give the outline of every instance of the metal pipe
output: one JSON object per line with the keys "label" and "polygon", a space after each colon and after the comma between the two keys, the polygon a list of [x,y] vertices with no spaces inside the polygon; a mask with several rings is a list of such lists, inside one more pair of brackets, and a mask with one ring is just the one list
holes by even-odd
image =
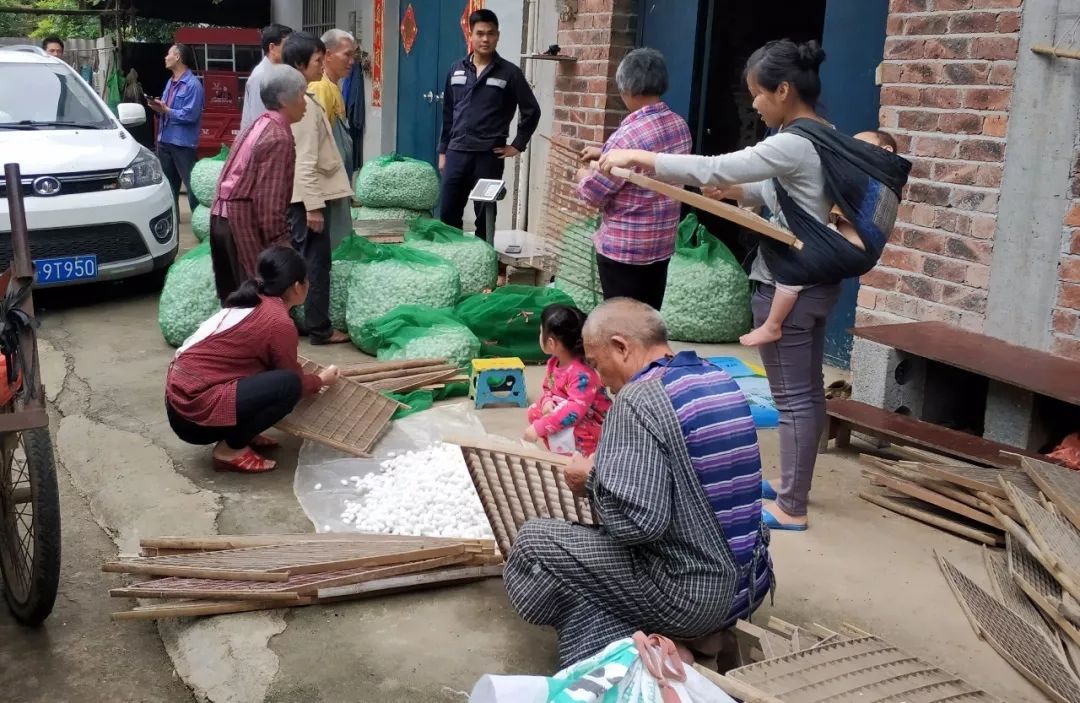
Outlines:
{"label": "metal pipe", "polygon": [[18,163],[9,163],[4,166],[6,183],[8,206],[10,218],[12,261],[12,265],[15,277],[23,281],[28,278],[32,280],[34,271],[29,249],[29,242],[22,188],[21,172]]}

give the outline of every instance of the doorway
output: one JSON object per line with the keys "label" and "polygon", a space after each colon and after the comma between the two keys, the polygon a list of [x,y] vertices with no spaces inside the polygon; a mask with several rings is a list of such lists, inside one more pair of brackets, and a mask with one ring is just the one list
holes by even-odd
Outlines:
{"label": "doorway", "polygon": [[396,149],[399,154],[426,161],[434,165],[437,161],[437,147],[442,126],[445,81],[450,66],[466,54],[465,38],[460,24],[463,8],[467,3],[450,3],[439,0],[412,0],[402,3],[397,25],[399,33],[397,135]]}

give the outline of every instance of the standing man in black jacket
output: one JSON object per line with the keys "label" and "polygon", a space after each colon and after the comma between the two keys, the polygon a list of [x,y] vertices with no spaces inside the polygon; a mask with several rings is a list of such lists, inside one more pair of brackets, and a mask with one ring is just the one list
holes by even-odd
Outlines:
{"label": "standing man in black jacket", "polygon": [[[469,194],[480,178],[502,179],[506,159],[515,157],[525,150],[539,123],[540,107],[520,68],[500,57],[496,51],[499,35],[498,19],[494,12],[485,9],[473,12],[469,18],[472,53],[452,66],[446,80],[443,123],[439,149],[439,169],[443,177],[440,201],[440,219],[448,225],[462,227],[464,210]],[[510,122],[517,110],[521,110],[515,139],[508,144]],[[485,224],[477,207],[476,236],[485,238]]]}

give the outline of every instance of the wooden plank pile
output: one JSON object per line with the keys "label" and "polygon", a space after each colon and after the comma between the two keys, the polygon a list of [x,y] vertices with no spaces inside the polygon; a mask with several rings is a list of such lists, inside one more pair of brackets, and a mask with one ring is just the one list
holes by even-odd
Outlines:
{"label": "wooden plank pile", "polygon": [[162,537],[142,540],[140,557],[112,560],[103,565],[103,571],[141,575],[153,578],[109,591],[111,596],[142,599],[132,610],[113,613],[114,620],[149,619],[221,614],[328,603],[399,591],[473,581],[502,574],[502,558],[492,540],[416,537],[379,534],[282,535],[187,537]]}
{"label": "wooden plank pile", "polygon": [[942,703],[961,700],[970,703],[999,703],[997,699],[970,683],[932,664],[902,651],[882,639],[847,623],[836,631],[816,623],[799,626],[771,617],[764,628],[741,620],[735,626],[738,649],[736,666],[722,675],[696,665],[697,670],[730,695],[744,701],[762,703],[820,703],[840,701]]}
{"label": "wooden plank pile", "polygon": [[888,451],[900,455],[898,460],[863,454],[860,458],[869,486],[859,492],[860,497],[881,507],[963,537],[991,546],[1003,546],[1006,529],[999,514],[1016,520],[1019,516],[1000,480],[1004,479],[1022,494],[1033,497],[1039,495],[1039,488],[1019,464],[1037,461],[1025,457],[1013,456],[1012,466],[1008,468],[989,467],[942,456],[928,451],[904,447],[893,447]]}
{"label": "wooden plank pile", "polygon": [[343,367],[340,372],[343,377],[376,391],[405,393],[422,389],[433,390],[455,382],[468,382],[468,377],[461,374],[460,369],[443,359],[417,359],[413,360],[379,362],[375,361],[365,362]]}

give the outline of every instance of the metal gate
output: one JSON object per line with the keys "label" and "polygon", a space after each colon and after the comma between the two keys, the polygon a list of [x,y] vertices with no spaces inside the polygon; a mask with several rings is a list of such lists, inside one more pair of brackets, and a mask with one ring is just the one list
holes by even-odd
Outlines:
{"label": "metal gate", "polygon": [[336,0],[303,0],[302,25],[303,30],[319,37],[336,26]]}

